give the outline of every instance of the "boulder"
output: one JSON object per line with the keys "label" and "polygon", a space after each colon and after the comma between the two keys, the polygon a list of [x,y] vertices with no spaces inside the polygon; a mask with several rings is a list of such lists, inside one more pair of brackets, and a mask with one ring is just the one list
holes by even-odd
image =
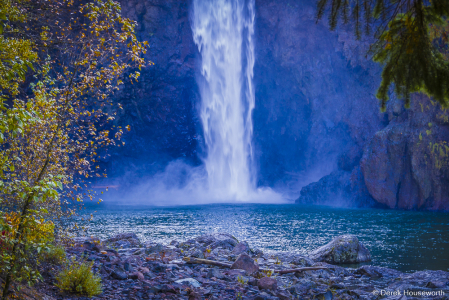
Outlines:
{"label": "boulder", "polygon": [[190,256],[195,258],[204,259],[205,257],[203,252],[199,249],[193,249],[192,254],[191,252]]}
{"label": "boulder", "polygon": [[232,249],[232,253],[236,255],[238,255],[244,252],[246,253],[250,252],[250,248],[247,242],[240,242]]}
{"label": "boulder", "polygon": [[229,239],[219,240],[209,245],[209,248],[212,249],[220,248],[229,250],[233,250],[234,248],[238,243],[235,239],[231,238],[227,238]]}
{"label": "boulder", "polygon": [[141,243],[139,239],[135,233],[120,233],[106,240],[105,242],[114,246],[118,248],[129,248],[136,247]]}
{"label": "boulder", "polygon": [[449,164],[440,162],[445,152],[442,148],[442,141],[447,141],[447,122],[443,121],[442,110],[423,94],[412,94],[410,108],[394,117],[385,128],[377,132],[366,145],[360,164],[366,186],[372,197],[380,204],[390,208],[396,208],[410,210],[440,210],[445,211],[449,210],[449,188],[448,179],[446,175],[449,169]]}
{"label": "boulder", "polygon": [[129,280],[130,279],[137,280],[144,280],[144,276],[141,272],[135,271],[137,272],[134,272],[128,275]]}
{"label": "boulder", "polygon": [[259,267],[257,263],[247,254],[246,253],[242,253],[231,266],[231,269],[240,269],[245,270],[248,275],[252,274],[258,271]]}
{"label": "boulder", "polygon": [[271,290],[276,290],[277,288],[277,281],[275,278],[269,277],[263,277],[258,281],[257,285],[261,291],[262,290],[264,289]]}
{"label": "boulder", "polygon": [[164,250],[166,248],[161,244],[145,244],[146,248],[145,253],[147,254],[158,253]]}
{"label": "boulder", "polygon": [[108,242],[115,242],[121,240],[125,240],[134,239],[139,240],[139,239],[135,233],[120,233],[106,240]]}
{"label": "boulder", "polygon": [[204,245],[205,246],[209,246],[209,248],[214,249],[214,248],[210,248],[212,247],[212,244],[215,248],[221,245],[228,244],[232,245],[232,247],[234,247],[238,244],[238,240],[234,237],[231,235],[227,233],[213,233],[211,234],[203,235],[199,237],[195,238],[195,241]]}
{"label": "boulder", "polygon": [[289,291],[293,294],[300,295],[306,293],[311,289],[312,289],[316,288],[317,284],[315,282],[305,278],[301,279],[294,285],[289,288]]}
{"label": "boulder", "polygon": [[309,256],[312,260],[322,262],[326,262],[332,264],[346,264],[366,262],[371,260],[371,256],[369,250],[361,243],[359,241],[357,237],[353,235],[344,235],[335,237],[332,241],[325,245],[313,251]]}
{"label": "boulder", "polygon": [[118,267],[114,269],[111,274],[111,277],[118,280],[124,280],[128,279],[128,275],[126,273],[123,269],[123,268]]}

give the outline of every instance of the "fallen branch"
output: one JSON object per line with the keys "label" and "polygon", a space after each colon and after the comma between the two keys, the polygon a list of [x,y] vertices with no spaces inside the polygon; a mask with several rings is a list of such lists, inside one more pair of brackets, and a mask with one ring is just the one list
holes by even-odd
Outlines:
{"label": "fallen branch", "polygon": [[274,273],[283,274],[293,273],[307,271],[314,270],[329,269],[326,267],[304,267],[302,268],[293,269],[279,270],[273,270]]}
{"label": "fallen branch", "polygon": [[218,266],[228,268],[232,267],[231,266],[231,264],[224,263],[216,261],[204,259],[200,259],[191,257],[184,257],[183,260],[187,262],[185,263],[196,264],[204,264]]}
{"label": "fallen branch", "polygon": [[[184,257],[183,259],[186,263],[195,264],[203,264],[217,266],[227,268],[231,268],[231,264],[210,260],[190,257]],[[328,269],[328,267],[302,267],[304,268],[291,269],[281,270],[265,269],[261,269],[258,271],[267,272],[271,272],[280,274],[284,274],[300,272],[314,270]]]}

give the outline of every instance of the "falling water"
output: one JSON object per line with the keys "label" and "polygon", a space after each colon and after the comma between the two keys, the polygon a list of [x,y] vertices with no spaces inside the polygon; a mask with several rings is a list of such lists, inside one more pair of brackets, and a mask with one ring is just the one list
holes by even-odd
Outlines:
{"label": "falling water", "polygon": [[229,199],[242,200],[248,200],[255,191],[255,186],[252,168],[252,148],[251,144],[253,128],[251,115],[255,104],[255,97],[252,83],[254,62],[254,49],[253,40],[255,15],[254,10],[254,0],[194,0],[193,9],[192,27],[194,39],[202,58],[200,88],[202,101],[200,115],[202,122],[207,150],[207,156],[204,160],[208,177],[209,190],[216,194]]}
{"label": "falling water", "polygon": [[[137,184],[131,192],[127,190],[126,199],[127,203],[148,203],[161,206],[174,205],[247,202],[258,203],[285,203],[289,200],[268,187],[256,187],[256,176],[253,165],[252,137],[253,133],[252,114],[255,104],[255,97],[253,84],[254,52],[254,25],[255,17],[254,0],[193,0],[192,25],[193,37],[201,55],[201,66],[198,80],[201,96],[200,118],[202,122],[207,153],[203,165],[192,167],[181,159],[170,162],[164,171],[156,174],[142,184]],[[116,202],[123,201],[118,194]]]}

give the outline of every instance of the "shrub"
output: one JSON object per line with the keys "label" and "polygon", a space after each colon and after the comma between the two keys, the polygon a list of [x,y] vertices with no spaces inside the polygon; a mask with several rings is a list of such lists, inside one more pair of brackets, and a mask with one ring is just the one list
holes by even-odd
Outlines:
{"label": "shrub", "polygon": [[63,246],[57,245],[53,245],[49,247],[47,251],[45,251],[42,255],[42,261],[56,265],[60,265],[64,263],[66,260],[66,254],[65,249]]}
{"label": "shrub", "polygon": [[92,267],[93,263],[88,263],[84,261],[78,263],[76,260],[72,259],[65,269],[60,272],[56,278],[57,282],[56,286],[60,288],[61,290],[66,292],[84,295],[91,297],[102,293],[101,277],[97,275],[92,272]]}

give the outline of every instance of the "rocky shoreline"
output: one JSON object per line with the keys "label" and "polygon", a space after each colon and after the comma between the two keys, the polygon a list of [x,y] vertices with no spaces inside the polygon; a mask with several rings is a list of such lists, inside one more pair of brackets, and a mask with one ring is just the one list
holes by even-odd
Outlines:
{"label": "rocky shoreline", "polygon": [[[259,250],[253,249],[244,241],[239,241],[228,233],[216,233],[204,235],[184,242],[174,241],[167,245],[148,242],[143,244],[134,233],[122,233],[103,241],[93,237],[76,239],[74,245],[66,249],[69,257],[93,262],[93,271],[101,275],[103,286],[103,294],[90,299],[186,299],[190,300],[203,299],[252,299],[257,300],[270,299],[402,299],[449,299],[449,272],[441,271],[421,271],[413,273],[403,273],[396,270],[380,267],[365,265],[355,268],[343,267],[348,263],[357,263],[370,261],[371,257],[369,251],[352,235],[340,236],[306,256],[283,252],[266,254]],[[44,296],[40,299],[50,300],[57,299],[89,299],[72,295],[60,294],[55,285],[54,271],[43,272],[44,281],[34,288]]]}

